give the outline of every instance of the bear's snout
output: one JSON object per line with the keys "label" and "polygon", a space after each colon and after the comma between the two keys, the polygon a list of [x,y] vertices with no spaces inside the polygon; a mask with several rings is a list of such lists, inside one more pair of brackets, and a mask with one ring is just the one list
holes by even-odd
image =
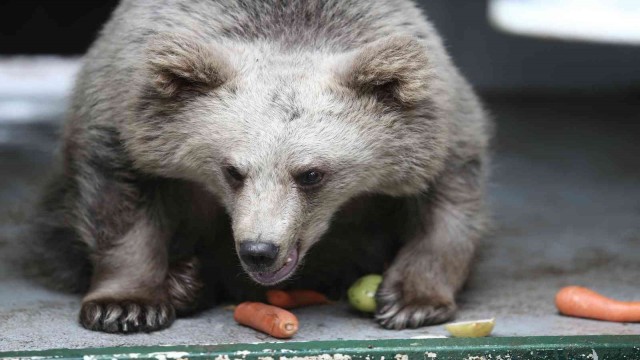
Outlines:
{"label": "bear's snout", "polygon": [[284,248],[277,244],[265,241],[258,241],[246,240],[239,243],[237,247],[238,255],[245,270],[253,280],[263,285],[272,285],[285,280],[294,272],[297,267],[300,256],[299,251],[299,242],[292,246]]}
{"label": "bear's snout", "polygon": [[263,271],[274,265],[278,257],[280,248],[278,245],[268,242],[245,240],[240,243],[238,251],[239,256],[243,263],[248,267],[250,271]]}

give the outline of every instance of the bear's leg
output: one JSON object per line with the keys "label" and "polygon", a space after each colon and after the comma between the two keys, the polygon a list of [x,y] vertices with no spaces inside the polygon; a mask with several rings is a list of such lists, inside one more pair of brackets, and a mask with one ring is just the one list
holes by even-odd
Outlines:
{"label": "bear's leg", "polygon": [[134,332],[143,331],[147,332],[165,328],[171,324],[175,317],[175,310],[166,287],[168,271],[167,236],[151,221],[145,215],[140,215],[125,234],[105,247],[96,250],[93,254],[94,273],[90,290],[83,300],[80,315],[80,322],[86,329],[109,332]]}
{"label": "bear's leg", "polygon": [[377,295],[378,307],[375,319],[384,327],[394,329],[411,328],[448,321],[456,311],[455,294],[463,285],[467,277],[478,238],[482,235],[486,223],[482,200],[484,178],[481,160],[472,160],[444,173],[434,185],[429,195],[417,200],[415,214],[419,223],[411,227],[404,245],[385,274]]}
{"label": "bear's leg", "polygon": [[199,263],[198,258],[194,257],[185,261],[181,261],[171,264],[166,281],[166,286],[170,301],[178,315],[187,315],[192,313],[198,309],[198,302],[203,286],[199,276]]}

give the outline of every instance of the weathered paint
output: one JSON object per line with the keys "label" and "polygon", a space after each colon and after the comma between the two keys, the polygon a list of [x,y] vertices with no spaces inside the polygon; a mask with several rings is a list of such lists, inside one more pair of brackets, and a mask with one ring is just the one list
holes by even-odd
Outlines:
{"label": "weathered paint", "polygon": [[640,359],[640,336],[572,336],[568,337],[512,337],[464,339],[460,338],[442,339],[367,340],[271,343],[251,344],[181,346],[81,349],[63,349],[40,351],[0,353],[0,360],[132,360],[232,360],[236,359],[249,360],[382,360],[386,359],[403,360],[526,360],[530,359],[567,360],[636,360]]}
{"label": "weathered paint", "polygon": [[147,356],[150,358],[154,358],[157,360],[169,360],[188,359],[189,354],[188,352],[172,351],[167,351],[163,352],[157,352],[149,353]]}

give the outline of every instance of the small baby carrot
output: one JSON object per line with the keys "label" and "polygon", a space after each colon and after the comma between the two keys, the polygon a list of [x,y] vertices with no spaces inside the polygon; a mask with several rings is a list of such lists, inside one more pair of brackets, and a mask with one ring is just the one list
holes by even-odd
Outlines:
{"label": "small baby carrot", "polygon": [[586,288],[577,286],[569,286],[561,289],[557,294],[555,298],[555,302],[558,309],[564,315],[616,322],[640,322],[640,301],[632,302],[627,302],[615,300],[604,296],[596,292]]}
{"label": "small baby carrot", "polygon": [[266,294],[268,303],[282,308],[289,309],[306,306],[326,304],[330,302],[325,295],[313,290],[291,290],[287,291],[281,290],[268,290]]}
{"label": "small baby carrot", "polygon": [[277,338],[290,338],[297,332],[299,324],[298,320],[295,315],[286,310],[273,306],[257,302],[243,302],[236,307],[234,313],[234,319],[239,323]]}

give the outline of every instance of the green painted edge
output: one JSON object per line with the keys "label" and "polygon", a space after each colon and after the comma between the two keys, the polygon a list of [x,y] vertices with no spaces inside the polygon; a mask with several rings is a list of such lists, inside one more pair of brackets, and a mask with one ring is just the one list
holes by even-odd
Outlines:
{"label": "green painted edge", "polygon": [[211,360],[444,360],[455,359],[478,360],[558,359],[577,360],[594,360],[615,359],[636,360],[640,359],[640,335],[625,335],[623,336],[568,336],[471,338],[374,340],[319,341],[305,342],[272,342],[249,344],[122,347],[83,349],[58,349],[41,351],[9,352],[0,353],[0,359],[61,360],[114,360],[119,359],[134,360],[171,360],[176,359]]}

